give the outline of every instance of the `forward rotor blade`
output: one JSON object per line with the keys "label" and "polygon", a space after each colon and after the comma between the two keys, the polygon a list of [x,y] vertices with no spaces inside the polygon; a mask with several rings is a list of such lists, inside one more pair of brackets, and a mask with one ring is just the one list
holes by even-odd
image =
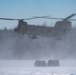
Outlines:
{"label": "forward rotor blade", "polygon": [[40,18],[41,17],[32,17],[34,18],[30,18],[22,19],[23,20],[28,20]]}
{"label": "forward rotor blade", "polygon": [[34,16],[37,17],[42,18],[49,17],[51,16]]}
{"label": "forward rotor blade", "polygon": [[20,19],[16,19],[4,18],[0,18],[0,20],[18,20]]}

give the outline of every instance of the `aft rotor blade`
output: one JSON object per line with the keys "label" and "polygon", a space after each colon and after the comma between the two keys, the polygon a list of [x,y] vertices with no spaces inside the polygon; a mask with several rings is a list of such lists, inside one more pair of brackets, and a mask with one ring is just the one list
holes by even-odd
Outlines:
{"label": "aft rotor blade", "polygon": [[76,15],[76,14],[73,14],[69,16],[64,19],[65,20],[67,20],[71,18]]}
{"label": "aft rotor blade", "polygon": [[42,18],[48,19],[52,19],[59,20],[63,20],[65,18],[54,18],[48,17],[44,17]]}
{"label": "aft rotor blade", "polygon": [[35,17],[23,19],[21,20],[28,20],[40,18],[49,19],[55,19],[60,20],[64,20],[64,18],[52,18],[48,16],[37,16]]}
{"label": "aft rotor blade", "polygon": [[[49,19],[60,20],[64,20],[64,18],[53,18],[45,17],[45,19]],[[76,21],[76,19],[67,19],[71,21]]]}
{"label": "aft rotor blade", "polygon": [[68,20],[75,21],[76,21],[76,19],[70,19]]}

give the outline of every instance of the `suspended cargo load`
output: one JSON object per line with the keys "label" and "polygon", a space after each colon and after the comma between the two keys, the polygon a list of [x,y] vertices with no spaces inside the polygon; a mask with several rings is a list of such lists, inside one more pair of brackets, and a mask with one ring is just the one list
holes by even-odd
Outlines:
{"label": "suspended cargo load", "polygon": [[60,60],[48,60],[48,67],[59,67],[60,66],[59,61]]}
{"label": "suspended cargo load", "polygon": [[41,61],[37,60],[37,62],[36,60],[34,65],[37,67],[46,67],[47,65],[45,61]]}

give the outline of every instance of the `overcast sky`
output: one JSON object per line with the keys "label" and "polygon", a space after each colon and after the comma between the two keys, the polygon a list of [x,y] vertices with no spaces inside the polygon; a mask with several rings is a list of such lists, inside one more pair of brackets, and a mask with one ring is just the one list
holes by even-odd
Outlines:
{"label": "overcast sky", "polygon": [[[62,17],[64,18],[72,14],[72,13],[76,13],[76,0],[0,0],[0,18],[27,18],[35,16],[48,16],[48,15],[52,17],[58,17],[56,18],[61,17]],[[55,20],[38,19],[34,19],[36,20],[30,20],[26,21],[28,20],[25,21],[28,22],[30,24],[41,24],[46,23],[48,27],[49,26],[54,26]],[[5,27],[10,28],[14,28],[16,27],[18,22],[16,21],[6,21],[0,20],[0,29]],[[75,26],[76,22],[73,22],[73,26]],[[76,15],[75,17],[72,17],[76,19]]]}

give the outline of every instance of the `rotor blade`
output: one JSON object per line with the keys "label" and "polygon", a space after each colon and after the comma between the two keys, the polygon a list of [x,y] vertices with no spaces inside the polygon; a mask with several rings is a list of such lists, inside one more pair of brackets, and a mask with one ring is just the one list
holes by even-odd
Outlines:
{"label": "rotor blade", "polygon": [[[0,20],[19,20],[17,21],[22,20],[29,20],[41,18],[48,19],[60,20],[64,20],[66,18],[52,18],[48,16],[39,16],[30,18],[22,19],[17,19],[5,18],[0,18]],[[67,20],[76,21],[76,19],[69,19]]]}
{"label": "rotor blade", "polygon": [[50,16],[48,16],[36,16],[33,18],[46,18]]}
{"label": "rotor blade", "polygon": [[75,21],[76,21],[76,19],[70,19],[68,20]]}
{"label": "rotor blade", "polygon": [[22,19],[23,20],[28,20],[40,18],[41,17],[32,17],[34,18],[30,18]]}
{"label": "rotor blade", "polygon": [[56,18],[46,17],[42,17],[40,18],[50,19],[54,19],[57,20],[55,19],[59,20],[63,20],[65,18]]}
{"label": "rotor blade", "polygon": [[35,19],[40,18],[51,19],[56,19],[63,20],[65,18],[52,18],[48,16],[36,16],[32,18],[23,19],[26,20]]}
{"label": "rotor blade", "polygon": [[[29,20],[41,18],[48,19],[60,20],[64,20],[64,18],[52,18],[44,16],[42,17],[36,17],[23,19],[21,20]],[[76,21],[76,19],[69,19],[67,20]]]}
{"label": "rotor blade", "polygon": [[[55,18],[45,17],[45,19],[51,19],[60,20],[64,20],[64,18]],[[67,20],[76,21],[76,19],[69,19]]]}
{"label": "rotor blade", "polygon": [[73,14],[69,16],[64,19],[65,20],[69,19],[76,15],[76,14]]}
{"label": "rotor blade", "polygon": [[18,20],[20,19],[16,19],[4,18],[0,18],[0,20]]}

